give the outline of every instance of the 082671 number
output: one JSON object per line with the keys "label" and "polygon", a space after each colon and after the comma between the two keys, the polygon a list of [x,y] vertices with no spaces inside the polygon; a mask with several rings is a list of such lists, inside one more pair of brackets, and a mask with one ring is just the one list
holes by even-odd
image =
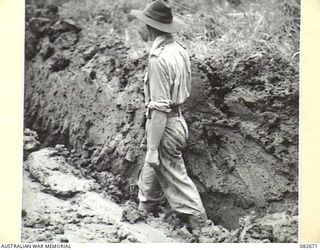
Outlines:
{"label": "082671 number", "polygon": [[317,244],[300,244],[300,248],[307,249],[313,248],[317,248]]}

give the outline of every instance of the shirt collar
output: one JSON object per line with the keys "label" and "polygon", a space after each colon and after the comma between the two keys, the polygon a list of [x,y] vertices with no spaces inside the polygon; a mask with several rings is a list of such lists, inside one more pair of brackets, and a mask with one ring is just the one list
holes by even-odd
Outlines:
{"label": "shirt collar", "polygon": [[150,50],[150,57],[151,55],[155,55],[157,54],[157,50],[162,47],[169,43],[170,43],[174,42],[174,38],[172,34],[163,34],[157,37],[156,38],[153,43]]}

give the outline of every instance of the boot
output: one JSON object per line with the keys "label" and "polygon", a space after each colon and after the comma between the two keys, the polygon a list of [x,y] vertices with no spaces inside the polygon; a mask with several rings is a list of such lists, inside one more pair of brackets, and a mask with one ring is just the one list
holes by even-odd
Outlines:
{"label": "boot", "polygon": [[188,215],[189,225],[189,226],[191,230],[191,231],[196,229],[200,229],[205,226],[205,221],[206,223],[207,218],[206,214],[201,214],[203,215]]}
{"label": "boot", "polygon": [[160,210],[159,206],[159,202],[147,201],[149,202],[142,202],[140,201],[139,203],[138,210],[145,212],[148,214],[150,213],[154,215],[152,216],[158,217],[159,215]]}

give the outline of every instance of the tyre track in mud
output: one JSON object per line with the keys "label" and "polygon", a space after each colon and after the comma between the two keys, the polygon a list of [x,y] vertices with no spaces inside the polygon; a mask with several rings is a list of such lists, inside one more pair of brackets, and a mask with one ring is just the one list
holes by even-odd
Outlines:
{"label": "tyre track in mud", "polygon": [[[182,239],[170,237],[169,226],[163,223],[159,218],[157,222],[158,227],[151,226],[144,221],[133,224],[121,221],[123,211],[122,207],[112,201],[108,195],[94,190],[97,187],[92,183],[91,187],[86,189],[81,187],[75,193],[73,187],[78,186],[80,182],[91,182],[80,177],[75,168],[70,165],[66,164],[63,158],[49,155],[55,152],[53,149],[44,149],[35,152],[25,161],[25,170],[23,176],[23,209],[22,242],[75,242],[79,243],[92,242],[98,243],[135,242],[181,242]],[[63,176],[51,186],[48,179],[58,175]],[[62,188],[64,193],[59,192]],[[152,219],[149,220],[151,224]]]}

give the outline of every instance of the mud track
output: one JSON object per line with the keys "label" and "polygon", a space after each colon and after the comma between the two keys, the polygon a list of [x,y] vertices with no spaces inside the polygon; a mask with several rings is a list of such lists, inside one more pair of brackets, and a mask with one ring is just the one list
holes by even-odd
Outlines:
{"label": "mud track", "polygon": [[[154,218],[145,219],[134,224],[123,222],[121,220],[124,207],[122,207],[113,202],[107,194],[100,191],[99,186],[92,181],[87,180],[82,177],[80,171],[65,162],[64,156],[59,156],[57,149],[43,149],[32,154],[25,163],[23,198],[23,220],[22,241],[27,242],[105,242],[179,242],[179,237],[174,238],[170,237],[170,226],[158,219]],[[151,225],[157,223],[157,228]]]}

